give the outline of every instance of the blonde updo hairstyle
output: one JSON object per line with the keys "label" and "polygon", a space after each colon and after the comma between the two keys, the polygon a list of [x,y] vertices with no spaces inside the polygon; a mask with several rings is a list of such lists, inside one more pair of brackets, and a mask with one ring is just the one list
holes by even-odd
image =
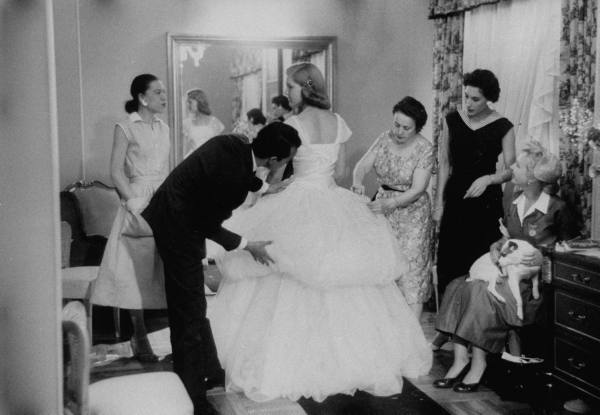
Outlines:
{"label": "blonde updo hairstyle", "polygon": [[526,162],[527,174],[528,179],[534,179],[546,185],[555,185],[562,173],[560,161],[555,155],[550,154],[542,144],[539,141],[533,140],[524,145],[521,157]]}
{"label": "blonde updo hairstyle", "polygon": [[187,92],[187,97],[195,101],[196,103],[196,107],[197,111],[206,115],[211,115],[211,112],[206,95],[201,89],[192,89]]}
{"label": "blonde updo hairstyle", "polygon": [[319,69],[314,65],[310,63],[300,63],[289,67],[286,71],[287,76],[291,78],[296,83],[301,86],[301,92],[303,103],[300,110],[304,109],[305,106],[308,105],[323,109],[329,109],[331,106],[329,98],[327,94],[325,81]]}

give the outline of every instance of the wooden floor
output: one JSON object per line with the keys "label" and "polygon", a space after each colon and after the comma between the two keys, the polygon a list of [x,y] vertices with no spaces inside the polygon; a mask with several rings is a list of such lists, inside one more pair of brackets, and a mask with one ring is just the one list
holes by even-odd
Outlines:
{"label": "wooden floor", "polygon": [[[478,392],[464,394],[456,393],[451,390],[436,389],[432,385],[433,380],[443,376],[452,360],[451,344],[447,344],[445,350],[434,352],[434,364],[430,374],[417,379],[411,379],[412,383],[452,414],[461,415],[470,415],[483,414],[488,415],[505,414],[514,415],[537,414],[548,414],[548,412],[535,411],[525,404],[503,401],[492,391],[482,386]],[[92,372],[92,382],[105,378],[143,371],[156,370],[169,370],[170,363],[158,364],[150,367],[131,359],[122,359],[132,354],[128,342],[110,345],[101,344],[93,346],[93,358],[95,362]],[[226,393],[221,387],[209,391],[209,398],[220,412],[224,415],[276,415],[293,415],[305,413],[297,403],[283,399],[264,403],[257,403],[245,398],[242,394]],[[168,328],[150,334],[150,340],[156,353],[162,356],[170,353]],[[421,323],[427,339],[432,339],[436,332],[433,327],[435,315],[430,312],[425,312],[422,317]],[[123,365],[107,364],[107,362],[123,361]],[[552,412],[552,414],[570,413],[566,411]]]}
{"label": "wooden floor", "polygon": [[[434,353],[434,364],[429,374],[412,381],[417,387],[452,414],[461,415],[470,415],[483,414],[487,415],[506,414],[516,415],[534,413],[529,405],[513,402],[502,401],[496,393],[485,387],[481,387],[477,392],[464,394],[456,393],[450,389],[438,389],[433,387],[432,382],[439,378],[444,377],[447,369],[452,364],[452,351],[451,344],[446,344],[442,350]],[[428,340],[432,339],[435,335],[434,323],[435,313],[425,312],[421,319],[421,325]]]}

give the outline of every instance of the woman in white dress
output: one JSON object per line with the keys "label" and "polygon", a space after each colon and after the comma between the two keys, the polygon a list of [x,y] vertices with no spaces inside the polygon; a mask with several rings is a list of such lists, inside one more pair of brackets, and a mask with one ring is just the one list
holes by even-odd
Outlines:
{"label": "woman in white dress", "polygon": [[166,92],[161,81],[155,75],[143,74],[134,78],[130,90],[132,98],[124,105],[129,117],[115,126],[110,168],[112,180],[117,189],[122,201],[106,245],[98,277],[95,282],[91,300],[95,304],[129,309],[133,327],[131,343],[134,357],[143,362],[153,362],[158,360],[149,343],[143,316],[143,309],[161,309],[166,308],[162,262],[157,252],[150,228],[140,214],[168,173],[170,145],[169,128],[157,115],[165,111],[167,101]]}
{"label": "woman in white dress", "polygon": [[195,150],[211,138],[222,133],[225,127],[222,122],[216,117],[212,115],[206,95],[201,89],[193,89],[187,92],[187,106],[189,117],[183,120],[182,125],[184,149],[184,159]]}
{"label": "woman in white dress", "polygon": [[287,85],[292,106],[297,108],[299,115],[290,117],[286,122],[298,130],[302,143],[294,159],[295,179],[283,192],[263,197],[251,208],[237,212],[227,224],[228,228],[240,232],[247,238],[274,241],[267,249],[276,263],[267,266],[258,263],[243,251],[226,252],[217,262],[223,277],[219,291],[209,311],[220,360],[226,373],[227,390],[242,391],[253,400],[261,401],[282,397],[296,400],[303,396],[320,401],[333,394],[352,394],[359,389],[381,397],[402,392],[402,376],[416,377],[427,373],[431,367],[432,355],[419,324],[394,281],[407,269],[405,259],[399,255],[393,233],[385,217],[373,215],[366,204],[366,199],[336,185],[334,178],[343,176],[345,169],[345,144],[351,133],[343,119],[331,111],[323,77],[315,65],[304,63],[288,68]]}

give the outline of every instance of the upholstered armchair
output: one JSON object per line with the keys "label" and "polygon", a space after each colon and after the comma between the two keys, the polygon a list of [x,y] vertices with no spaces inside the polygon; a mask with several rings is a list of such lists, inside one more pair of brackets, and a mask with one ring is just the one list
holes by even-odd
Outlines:
{"label": "upholstered armchair", "polygon": [[[120,201],[115,189],[98,181],[88,182],[80,181],[68,186],[65,190],[60,193],[61,209],[61,225],[63,264],[62,279],[63,300],[73,299],[82,301],[87,312],[89,334],[92,334],[92,307],[90,300],[92,285],[97,276],[103,253]],[[116,337],[120,338],[120,325],[119,310],[115,309],[113,313],[115,324]]]}
{"label": "upholstered armchair", "polygon": [[97,181],[87,182],[79,181],[68,186],[60,193],[61,209],[61,220],[68,222],[71,227],[72,235],[70,266],[77,266],[100,265],[105,245],[120,202],[116,189]]}
{"label": "upholstered armchair", "polygon": [[64,364],[64,392],[65,414],[74,415],[130,415],[134,414],[155,415],[192,415],[194,411],[192,402],[180,378],[172,372],[163,371],[119,376],[106,379],[90,384],[90,343],[85,326],[85,308],[80,302],[74,301],[68,303],[63,310],[63,333],[66,338],[66,346]]}

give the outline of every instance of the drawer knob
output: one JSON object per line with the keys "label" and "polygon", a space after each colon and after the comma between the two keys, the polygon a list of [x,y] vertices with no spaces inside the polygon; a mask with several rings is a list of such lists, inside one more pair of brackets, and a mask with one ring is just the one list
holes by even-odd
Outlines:
{"label": "drawer knob", "polygon": [[567,359],[569,364],[573,369],[577,370],[581,370],[585,368],[586,366],[585,362],[577,361],[572,357],[571,357]]}
{"label": "drawer knob", "polygon": [[567,313],[570,318],[578,322],[582,322],[586,320],[587,318],[588,317],[584,314],[577,314],[575,311],[571,310]]}
{"label": "drawer knob", "polygon": [[584,284],[589,284],[591,280],[591,277],[587,276],[583,276],[577,273],[572,273],[571,275],[571,279],[576,282]]}

